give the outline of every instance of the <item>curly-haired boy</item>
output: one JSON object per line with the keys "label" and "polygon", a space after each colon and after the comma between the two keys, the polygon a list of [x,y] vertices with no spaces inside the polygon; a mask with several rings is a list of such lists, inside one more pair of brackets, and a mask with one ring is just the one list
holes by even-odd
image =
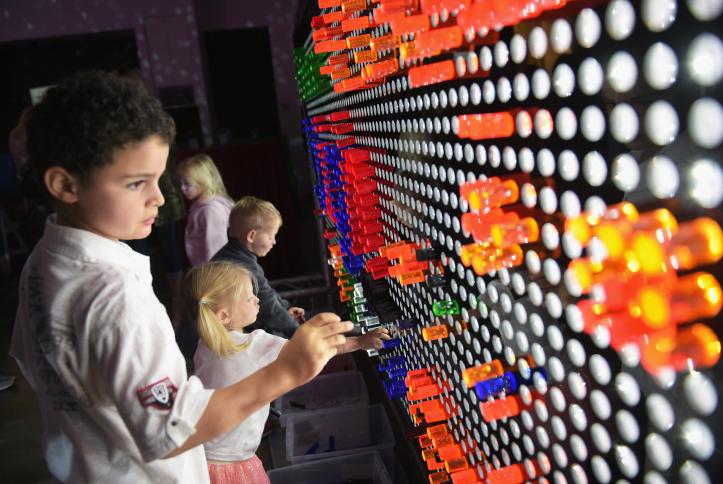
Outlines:
{"label": "curly-haired boy", "polygon": [[158,101],[136,85],[110,74],[93,72],[77,74],[52,88],[34,110],[28,129],[29,159],[58,211],[47,220],[44,233],[22,271],[18,309],[10,351],[37,394],[45,426],[43,440],[49,471],[60,482],[209,482],[202,444],[236,427],[243,419],[273,399],[314,376],[345,340],[341,333],[352,326],[327,313],[309,322],[285,345],[275,362],[233,385],[215,390],[205,389],[197,378],[187,376],[184,360],[174,340],[172,327],[165,310],[152,291],[149,260],[120,241],[147,237],[163,199],[158,185],[174,135],[173,123]]}

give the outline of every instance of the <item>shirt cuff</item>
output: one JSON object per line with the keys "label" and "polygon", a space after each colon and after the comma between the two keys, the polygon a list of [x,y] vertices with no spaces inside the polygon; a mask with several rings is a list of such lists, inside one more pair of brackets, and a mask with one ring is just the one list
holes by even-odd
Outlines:
{"label": "shirt cuff", "polygon": [[201,380],[194,376],[191,376],[186,384],[182,386],[178,393],[169,419],[166,425],[166,430],[169,437],[178,448],[196,431],[195,425],[197,424],[204,412],[212,395],[214,390],[204,388]]}
{"label": "shirt cuff", "polygon": [[150,461],[164,457],[174,450],[183,445],[196,431],[196,425],[203,414],[214,390],[204,388],[202,382],[196,376],[191,376],[187,382],[182,385],[178,392],[170,414],[165,425],[165,436],[157,441],[149,450],[151,455],[144,455],[145,461]]}

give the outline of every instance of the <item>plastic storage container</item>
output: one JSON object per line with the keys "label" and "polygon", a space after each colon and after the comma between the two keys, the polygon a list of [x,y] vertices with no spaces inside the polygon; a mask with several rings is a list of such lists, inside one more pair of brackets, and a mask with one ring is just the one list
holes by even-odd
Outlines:
{"label": "plastic storage container", "polygon": [[298,413],[345,406],[367,404],[368,398],[366,387],[361,373],[354,371],[349,371],[321,375],[304,385],[286,394],[274,401],[272,406],[283,414],[279,419],[280,426],[284,427],[289,416]]}
{"label": "plastic storage container", "polygon": [[329,459],[323,459],[269,471],[268,475],[272,484],[337,484],[347,482],[361,482],[371,484],[392,484],[392,480],[383,462],[378,453],[373,453],[352,454]]}
{"label": "plastic storage container", "polygon": [[377,451],[389,468],[393,469],[394,436],[383,406],[378,404],[370,406],[353,406],[306,413],[300,413],[289,416],[286,429],[286,456],[289,462],[293,464],[313,460],[334,457],[346,454]]}

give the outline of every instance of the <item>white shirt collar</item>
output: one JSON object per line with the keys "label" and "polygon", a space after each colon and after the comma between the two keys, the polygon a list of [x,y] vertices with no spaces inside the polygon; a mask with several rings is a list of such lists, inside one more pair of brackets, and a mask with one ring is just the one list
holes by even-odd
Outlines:
{"label": "white shirt collar", "polygon": [[60,225],[59,226],[55,213],[47,218],[43,238],[41,242],[47,250],[78,260],[89,263],[104,263],[128,270],[144,279],[150,277],[150,261],[149,257],[132,250],[126,243],[109,239],[86,230]]}

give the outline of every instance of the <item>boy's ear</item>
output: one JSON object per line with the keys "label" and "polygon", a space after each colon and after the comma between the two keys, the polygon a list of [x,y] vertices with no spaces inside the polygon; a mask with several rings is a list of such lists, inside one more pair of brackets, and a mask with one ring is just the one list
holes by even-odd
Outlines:
{"label": "boy's ear", "polygon": [[79,181],[76,176],[72,175],[64,168],[57,166],[52,166],[45,171],[43,178],[46,187],[49,193],[55,198],[62,202],[69,204],[77,202],[78,196]]}
{"label": "boy's ear", "polygon": [[257,230],[253,229],[249,231],[246,236],[246,242],[249,243],[253,243],[255,239],[256,234]]}

